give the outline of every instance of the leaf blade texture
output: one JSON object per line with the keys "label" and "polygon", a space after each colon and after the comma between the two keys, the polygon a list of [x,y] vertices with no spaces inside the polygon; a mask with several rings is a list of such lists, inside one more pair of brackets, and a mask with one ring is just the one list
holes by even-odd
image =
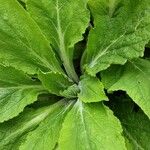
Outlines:
{"label": "leaf blade texture", "polygon": [[27,2],[27,9],[30,14],[32,17],[37,23],[47,38],[50,42],[52,46],[60,57],[68,74],[73,80],[78,81],[77,76],[73,68],[74,68],[72,60],[73,59],[74,47],[75,44],[83,39],[82,35],[85,31],[88,26],[89,20],[89,12],[86,7],[88,1],[84,0],[71,0],[65,1],[67,0],[44,0],[40,2],[36,0],[31,0]]}
{"label": "leaf blade texture", "polygon": [[38,26],[37,25],[19,4],[17,1],[11,0],[7,0],[5,1],[1,0],[0,3],[0,13],[1,11],[0,20],[0,28],[1,26],[0,33],[0,50],[1,48],[0,62],[6,65],[10,65],[18,69],[20,69],[30,74],[34,74],[38,72],[39,69],[43,71],[48,71],[52,70],[58,72],[62,72],[61,68],[48,42],[41,32]]}
{"label": "leaf blade texture", "polygon": [[19,113],[23,111],[24,107],[32,103],[37,100],[37,96],[40,94],[45,92],[45,91],[39,82],[33,80],[23,72],[15,69],[11,67],[7,67],[2,65],[0,65],[0,109],[0,122],[2,122],[12,118],[18,115]]}
{"label": "leaf blade texture", "polygon": [[99,79],[95,77],[87,76],[85,75],[81,81],[80,80],[79,85],[80,93],[78,94],[78,98],[82,101],[86,103],[93,102],[97,102],[105,100],[108,100],[107,96],[106,96],[104,91],[104,87],[100,80]]}
{"label": "leaf blade texture", "polygon": [[71,108],[74,102],[70,102],[70,105],[69,103],[67,104],[66,102],[66,106],[64,105],[60,106],[62,107],[57,108],[57,110],[50,115],[43,121],[42,122],[36,129],[28,134],[26,139],[27,139],[20,147],[19,149],[22,150],[30,149],[34,150],[41,149],[45,150],[54,149],[58,141],[59,135],[59,133],[62,127],[62,124],[66,115]]}
{"label": "leaf blade texture", "polygon": [[[126,1],[122,0],[114,1],[99,0],[95,1],[91,0],[89,2],[89,6],[91,10],[94,21],[94,28],[90,31],[88,43],[86,51],[86,62],[84,66],[85,71],[94,76],[97,73],[108,68],[112,64],[124,64],[128,60],[139,57],[144,55],[144,49],[145,45],[149,42],[150,32],[150,26],[149,22],[150,14],[150,3],[146,1],[139,1],[141,0],[136,1],[132,0]],[[111,2],[116,2],[112,4]]]}
{"label": "leaf blade texture", "polygon": [[50,93],[55,94],[59,96],[61,96],[61,92],[62,92],[68,88],[68,87],[73,85],[73,81],[63,74],[55,72],[49,72],[45,73],[41,72],[39,74],[39,78],[41,81],[43,86],[48,90],[49,90]]}
{"label": "leaf blade texture", "polygon": [[102,81],[104,84],[104,85],[108,90],[109,91],[114,91],[121,90],[126,91],[128,95],[132,98],[134,102],[138,104],[141,108],[147,115],[150,119],[150,72],[149,67],[150,69],[150,63],[148,60],[140,59],[136,59],[125,64],[125,66],[114,66],[106,71],[105,70],[102,74]]}
{"label": "leaf blade texture", "polygon": [[149,119],[144,113],[141,109],[137,109],[137,106],[127,99],[122,101],[114,99],[114,102],[111,108],[119,119],[122,125],[124,131],[124,135],[127,139],[126,146],[127,144],[127,149],[131,150],[133,149],[148,150],[150,146],[149,140],[150,138],[149,132],[150,128],[150,121]]}
{"label": "leaf blade texture", "polygon": [[[83,150],[97,150],[101,148],[105,150],[110,149],[110,150],[119,149],[125,149],[125,145],[124,140],[121,134],[122,130],[119,121],[115,118],[110,110],[105,106],[101,103],[89,104],[84,104],[80,101],[77,101],[73,108],[72,109],[68,114],[65,119],[62,130],[61,131],[59,142],[59,148],[63,150],[69,149],[76,150],[78,149]],[[104,127],[107,126],[107,129]]]}
{"label": "leaf blade texture", "polygon": [[[30,136],[37,131],[39,131],[42,125],[44,127],[45,124],[45,127],[49,117],[55,115],[53,116],[57,116],[60,112],[61,114],[59,116],[66,115],[62,113],[68,105],[69,108],[70,102],[68,103],[63,100],[52,105],[43,107],[36,109],[30,108],[26,108],[24,112],[22,113],[17,117],[4,123],[0,124],[0,149],[14,150],[19,149],[19,148],[22,144],[22,148],[25,146],[29,146],[25,144],[30,144],[28,140],[25,140],[31,137]],[[46,149],[47,144],[48,144],[53,147],[56,144],[55,141],[53,141],[53,143],[46,143],[46,145],[44,143],[44,138],[42,140],[42,136],[40,137],[34,137],[32,140],[36,141],[37,138],[40,138],[40,140],[39,144],[44,144],[43,146],[43,148],[45,147]],[[51,126],[52,129],[51,128],[52,134],[56,131],[57,132],[53,126]],[[55,126],[56,124],[56,122],[60,120],[60,123],[62,118],[60,117],[59,118],[59,119],[54,121]],[[58,135],[53,136],[54,137],[53,140],[55,140],[56,140]],[[35,143],[32,144],[33,148]]]}

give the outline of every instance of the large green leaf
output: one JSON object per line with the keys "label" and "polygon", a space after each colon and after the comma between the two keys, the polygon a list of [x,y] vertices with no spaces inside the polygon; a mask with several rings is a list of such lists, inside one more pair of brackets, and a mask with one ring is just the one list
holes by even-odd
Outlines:
{"label": "large green leaf", "polygon": [[100,150],[98,149],[107,150],[123,150],[125,149],[125,145],[124,140],[121,134],[122,133],[122,129],[120,124],[111,111],[105,106],[101,103],[85,104],[80,101],[77,101],[77,102],[72,109],[67,115],[63,124],[63,128],[62,128],[58,145],[61,150],[65,150],[69,149],[74,150]]}
{"label": "large green leaf", "polygon": [[56,145],[58,141],[59,135],[65,116],[69,110],[70,110],[73,103],[73,100],[72,103],[68,104],[66,102],[66,107],[62,106],[57,109],[57,110],[50,115],[41,123],[37,129],[32,132],[29,133],[27,137],[27,139],[24,144],[22,144],[19,150],[39,150],[37,149],[46,150],[53,150]]}
{"label": "large green leaf", "polygon": [[133,99],[135,103],[137,103],[148,116],[150,119],[150,68],[150,61],[141,59],[136,59],[125,64],[125,66],[113,66],[111,67],[107,70],[102,73],[102,81],[107,89],[111,92],[112,91],[122,90],[127,92],[128,95]]}
{"label": "large green leaf", "polygon": [[63,100],[62,100],[53,105],[36,109],[25,109],[25,111],[20,115],[18,117],[6,122],[0,124],[0,150],[18,150],[20,145],[21,145],[21,149],[29,149],[34,150],[41,149],[45,150],[49,149],[53,149],[56,143],[59,136],[59,131],[64,117],[67,112],[71,107],[72,102],[67,102]]}
{"label": "large green leaf", "polygon": [[89,21],[89,13],[86,7],[87,3],[87,0],[43,0],[39,2],[40,1],[34,0],[28,0],[27,3],[27,9],[28,11],[35,20],[55,50],[60,56],[63,62],[67,72],[70,77],[76,81],[78,80],[76,74],[73,69],[72,59],[73,55],[74,44],[83,39],[82,34],[84,33]]}
{"label": "large green leaf", "polygon": [[83,76],[83,80],[82,78],[80,82],[79,81],[79,85],[80,93],[78,95],[79,99],[84,102],[86,103],[89,102],[97,102],[105,100],[108,100],[107,96],[106,96],[104,91],[104,87],[100,80],[98,78],[89,76]]}
{"label": "large green leaf", "polygon": [[6,67],[2,65],[0,65],[0,122],[2,122],[11,118],[18,115],[23,110],[25,106],[32,103],[37,100],[37,96],[44,91],[42,87],[39,82],[35,81],[34,81],[26,75],[21,71],[15,69],[11,67]]}
{"label": "large green leaf", "polygon": [[128,138],[130,146],[131,144],[132,150],[134,149],[143,150],[149,150],[150,146],[150,141],[149,143],[150,137],[150,121],[148,117],[142,112],[134,113],[136,112],[127,112],[126,113],[127,109],[124,113],[117,117],[121,118],[119,119],[121,120],[124,132],[124,135]]}
{"label": "large green leaf", "polygon": [[94,75],[100,71],[106,69],[112,64],[124,64],[127,60],[141,56],[144,54],[144,49],[145,45],[149,42],[150,32],[150,2],[146,0],[131,0],[125,1],[127,0],[90,0],[89,5],[92,15],[94,19],[94,26],[90,33],[87,47],[86,52],[86,62],[85,69],[89,74]]}
{"label": "large green leaf", "polygon": [[50,93],[55,94],[59,96],[61,96],[61,92],[62,92],[68,88],[70,86],[74,84],[68,77],[60,73],[52,72],[44,73],[40,72],[39,74],[39,78],[41,81],[44,87],[48,90],[49,90]]}
{"label": "large green leaf", "polygon": [[148,117],[140,110],[137,110],[137,106],[136,108],[135,105],[127,100],[122,101],[121,102],[119,98],[116,102],[114,99],[112,108],[116,115],[120,120],[122,124],[124,132],[124,134],[127,140],[127,146],[129,150],[149,150],[150,146],[150,125],[150,121]]}
{"label": "large green leaf", "polygon": [[59,64],[54,55],[54,53],[51,48],[48,41],[43,35],[40,30],[36,23],[35,23],[25,11],[16,1],[17,0],[0,0],[0,62],[4,64],[13,66],[24,71],[24,72],[31,73],[37,73],[38,69],[41,69],[43,71],[61,71]]}

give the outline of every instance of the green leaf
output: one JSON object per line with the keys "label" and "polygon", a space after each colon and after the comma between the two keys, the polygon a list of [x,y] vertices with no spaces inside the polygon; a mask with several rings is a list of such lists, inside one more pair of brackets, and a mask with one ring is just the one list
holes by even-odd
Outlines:
{"label": "green leaf", "polygon": [[112,108],[116,115],[120,120],[121,121],[124,132],[124,134],[127,140],[127,146],[129,150],[149,150],[150,146],[150,141],[149,143],[150,137],[150,121],[148,117],[140,110],[139,109],[138,111],[136,107],[136,111],[134,105],[128,101],[123,102],[119,100],[115,102],[113,102],[113,108]]}
{"label": "green leaf", "polygon": [[73,103],[73,102],[69,104],[68,105],[67,103],[65,108],[64,106],[59,108],[45,119],[39,126],[37,129],[31,132],[27,135],[27,140],[23,143],[19,149],[20,150],[35,150],[39,149],[44,150],[53,150],[56,145],[59,137],[59,133],[61,129],[63,121],[64,121],[65,116],[69,110],[70,110]]}
{"label": "green leaf", "polygon": [[109,0],[111,1],[103,0],[90,0],[89,5],[92,15],[94,19],[94,28],[90,31],[88,43],[86,51],[86,62],[85,69],[89,74],[94,76],[97,73],[108,68],[112,64],[123,64],[130,59],[139,57],[144,55],[144,49],[145,45],[149,42],[150,32],[150,25],[149,21],[150,15],[150,3],[146,0],[130,0],[126,1],[122,0]]}
{"label": "green leaf", "polygon": [[18,115],[23,110],[25,106],[32,103],[37,100],[37,96],[41,93],[45,92],[39,82],[35,81],[33,81],[30,77],[26,75],[21,71],[15,69],[11,67],[6,67],[2,65],[0,65],[0,122],[10,119]]}
{"label": "green leaf", "polygon": [[72,84],[74,85],[70,86],[65,90],[60,92],[62,96],[66,97],[67,98],[77,98],[78,96],[78,92],[79,94],[80,90],[77,84]]}
{"label": "green leaf", "polygon": [[39,2],[40,1],[34,0],[28,0],[27,5],[27,9],[29,13],[30,13],[32,17],[37,23],[55,50],[60,56],[61,59],[68,74],[73,80],[78,81],[77,76],[73,68],[73,62],[72,64],[74,46],[77,42],[82,40],[83,39],[82,35],[85,31],[86,27],[88,26],[89,20],[89,13],[86,7],[88,1],[84,0],[75,0],[77,1],[71,0],[43,0]]}
{"label": "green leaf", "polygon": [[25,3],[29,0],[17,0],[22,2]]}
{"label": "green leaf", "polygon": [[122,120],[122,124],[124,131],[125,136],[129,139],[131,146],[132,144],[133,149],[145,150],[149,150],[150,146],[150,141],[149,143],[150,137],[150,120],[142,113],[144,112],[140,112],[136,113],[132,112],[127,114],[128,113],[122,114],[120,117],[121,122]]}
{"label": "green leaf", "polygon": [[26,1],[28,0],[17,0],[21,5],[25,10],[26,8]]}
{"label": "green leaf", "polygon": [[80,101],[77,101],[77,102],[72,109],[67,115],[63,124],[63,128],[62,128],[58,145],[61,150],[71,149],[72,150],[97,150],[101,149],[106,150],[123,150],[125,149],[125,145],[124,140],[121,134],[122,133],[122,129],[120,124],[118,120],[114,117],[112,111],[111,111],[105,106],[101,103],[85,104]]}
{"label": "green leaf", "polygon": [[104,85],[110,92],[113,91],[121,90],[126,91],[129,96],[134,100],[134,102],[138,104],[147,115],[150,119],[150,68],[150,61],[142,59],[137,59],[126,63],[125,66],[113,66],[111,67],[107,70],[102,73],[102,81],[104,84]]}
{"label": "green leaf", "polygon": [[68,87],[73,85],[74,83],[66,76],[60,73],[52,72],[45,73],[41,72],[39,74],[39,78],[41,81],[44,87],[48,90],[49,90],[50,93],[55,94],[59,96],[61,96],[61,92],[67,89]]}
{"label": "green leaf", "polygon": [[[47,149],[47,146],[49,146],[49,149],[53,149],[57,141],[59,134],[59,129],[61,126],[61,124],[66,113],[71,107],[72,103],[62,100],[55,104],[50,106],[44,107],[37,109],[28,108],[22,113],[18,117],[4,123],[0,124],[0,149],[7,150],[18,150],[20,145],[22,145],[20,149],[24,149],[26,147],[33,150],[36,149],[36,150],[41,148],[45,150]],[[31,138],[31,141],[28,140]],[[30,141],[31,142],[33,143],[31,145]],[[47,140],[47,142],[44,141]]]}
{"label": "green leaf", "polygon": [[84,102],[86,103],[89,102],[97,102],[105,100],[108,100],[107,96],[106,96],[104,91],[104,87],[100,80],[98,78],[89,76],[83,76],[83,80],[82,78],[80,82],[79,81],[79,85],[80,93],[78,95],[79,99]]}
{"label": "green leaf", "polygon": [[62,72],[58,62],[55,57],[53,52],[49,44],[48,40],[44,37],[36,23],[35,23],[25,11],[19,4],[17,1],[13,0],[4,0],[6,1],[1,0],[0,3],[0,63],[2,63],[6,65],[10,65],[18,69],[20,69],[30,74],[35,74],[40,69],[43,71],[58,71]]}

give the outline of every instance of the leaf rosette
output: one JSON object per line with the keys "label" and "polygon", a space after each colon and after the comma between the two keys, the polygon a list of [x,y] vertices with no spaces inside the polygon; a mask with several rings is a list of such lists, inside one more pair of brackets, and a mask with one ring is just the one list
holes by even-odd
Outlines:
{"label": "leaf rosette", "polygon": [[[56,149],[65,150],[69,149],[74,150],[130,150],[135,149],[148,150],[150,147],[149,143],[150,137],[148,133],[150,122],[150,73],[149,69],[150,65],[149,56],[145,51],[145,46],[149,47],[150,31],[150,2],[138,0],[88,0],[43,0],[39,1],[35,0],[0,0],[0,109],[0,150],[52,150]],[[118,91],[126,91],[121,93]]]}

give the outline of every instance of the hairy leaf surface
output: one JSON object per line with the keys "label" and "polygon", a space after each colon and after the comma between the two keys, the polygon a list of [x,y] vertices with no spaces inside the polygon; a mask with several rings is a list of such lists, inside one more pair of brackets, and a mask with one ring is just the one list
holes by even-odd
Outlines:
{"label": "hairy leaf surface", "polygon": [[60,136],[59,145],[58,145],[61,150],[71,149],[74,150],[97,150],[101,149],[106,150],[114,150],[114,149],[118,150],[122,149],[123,150],[125,149],[125,145],[124,140],[121,134],[122,133],[122,129],[119,122],[113,115],[111,111],[105,106],[101,103],[85,104],[80,101],[77,101],[77,102],[72,109],[67,115],[63,124],[63,128],[62,128]]}
{"label": "hairy leaf surface", "polygon": [[52,113],[41,123],[37,129],[31,132],[27,135],[27,140],[21,145],[20,150],[28,150],[26,149],[33,150],[41,149],[44,150],[50,150],[54,149],[58,141],[59,135],[62,125],[64,119],[68,111],[70,110],[73,103],[73,102],[69,104],[67,106],[67,103],[65,108],[63,105]]}
{"label": "hairy leaf surface", "polygon": [[86,103],[89,102],[97,102],[105,100],[108,100],[107,96],[106,96],[104,91],[104,87],[100,80],[98,78],[89,76],[83,76],[83,80],[82,78],[80,82],[79,81],[79,85],[80,93],[78,95],[79,99],[84,102]]}
{"label": "hairy leaf surface", "polygon": [[33,81],[30,77],[26,75],[21,71],[15,69],[11,67],[6,67],[2,65],[0,65],[0,122],[10,119],[18,115],[23,110],[25,106],[32,103],[37,100],[37,96],[41,93],[45,91],[44,90],[38,81]]}
{"label": "hairy leaf surface", "polygon": [[0,0],[0,63],[13,66],[16,68],[20,69],[30,74],[32,73],[33,74],[37,73],[38,69],[40,69],[43,71],[50,71],[50,70],[58,72],[62,72],[58,62],[55,57],[53,52],[49,44],[49,43],[43,35],[37,25],[19,4],[16,0]]}
{"label": "hairy leaf surface", "polygon": [[150,150],[150,137],[149,133],[150,127],[150,61],[149,55],[150,31],[150,0],[0,0],[0,150]]}
{"label": "hairy leaf surface", "polygon": [[129,1],[121,0],[115,1],[99,0],[93,1],[95,0],[90,0],[89,3],[90,10],[92,11],[92,15],[94,19],[94,27],[90,32],[86,54],[86,58],[85,56],[86,62],[85,69],[89,74],[94,75],[100,71],[106,69],[112,64],[124,64],[127,60],[141,56],[144,54],[144,49],[145,45],[149,42],[150,32],[150,3],[146,0],[127,0]]}
{"label": "hairy leaf surface", "polygon": [[[42,149],[47,150],[47,146],[51,146],[49,148],[53,149],[57,141],[57,139],[59,135],[59,128],[60,128],[63,117],[71,105],[70,102],[60,101],[59,102],[53,105],[37,109],[27,109],[20,115],[18,117],[11,120],[3,123],[4,124],[0,124],[0,149],[3,150],[18,150],[20,145],[22,144],[21,149],[27,148],[28,149],[33,149],[31,150],[42,148]],[[45,143],[45,140],[50,140],[48,139],[52,140]],[[32,137],[31,141],[28,140]],[[31,142],[33,143],[31,145],[30,141]],[[35,147],[38,146],[40,147]]]}
{"label": "hairy leaf surface", "polygon": [[61,96],[61,92],[62,92],[68,88],[68,87],[73,85],[72,79],[71,81],[67,76],[66,76],[62,74],[54,72],[42,73],[41,71],[39,74],[39,78],[42,82],[43,86],[48,90],[49,90],[50,93],[55,94],[59,96]]}
{"label": "hairy leaf surface", "polygon": [[85,31],[88,25],[89,21],[89,13],[86,7],[88,1],[84,0],[75,0],[77,1],[71,0],[43,0],[39,2],[40,1],[34,0],[28,0],[27,3],[27,9],[29,13],[30,13],[32,17],[37,23],[55,50],[60,56],[63,62],[67,72],[70,77],[77,81],[77,77],[73,69],[73,65],[72,63],[74,44],[83,39],[82,35]]}

